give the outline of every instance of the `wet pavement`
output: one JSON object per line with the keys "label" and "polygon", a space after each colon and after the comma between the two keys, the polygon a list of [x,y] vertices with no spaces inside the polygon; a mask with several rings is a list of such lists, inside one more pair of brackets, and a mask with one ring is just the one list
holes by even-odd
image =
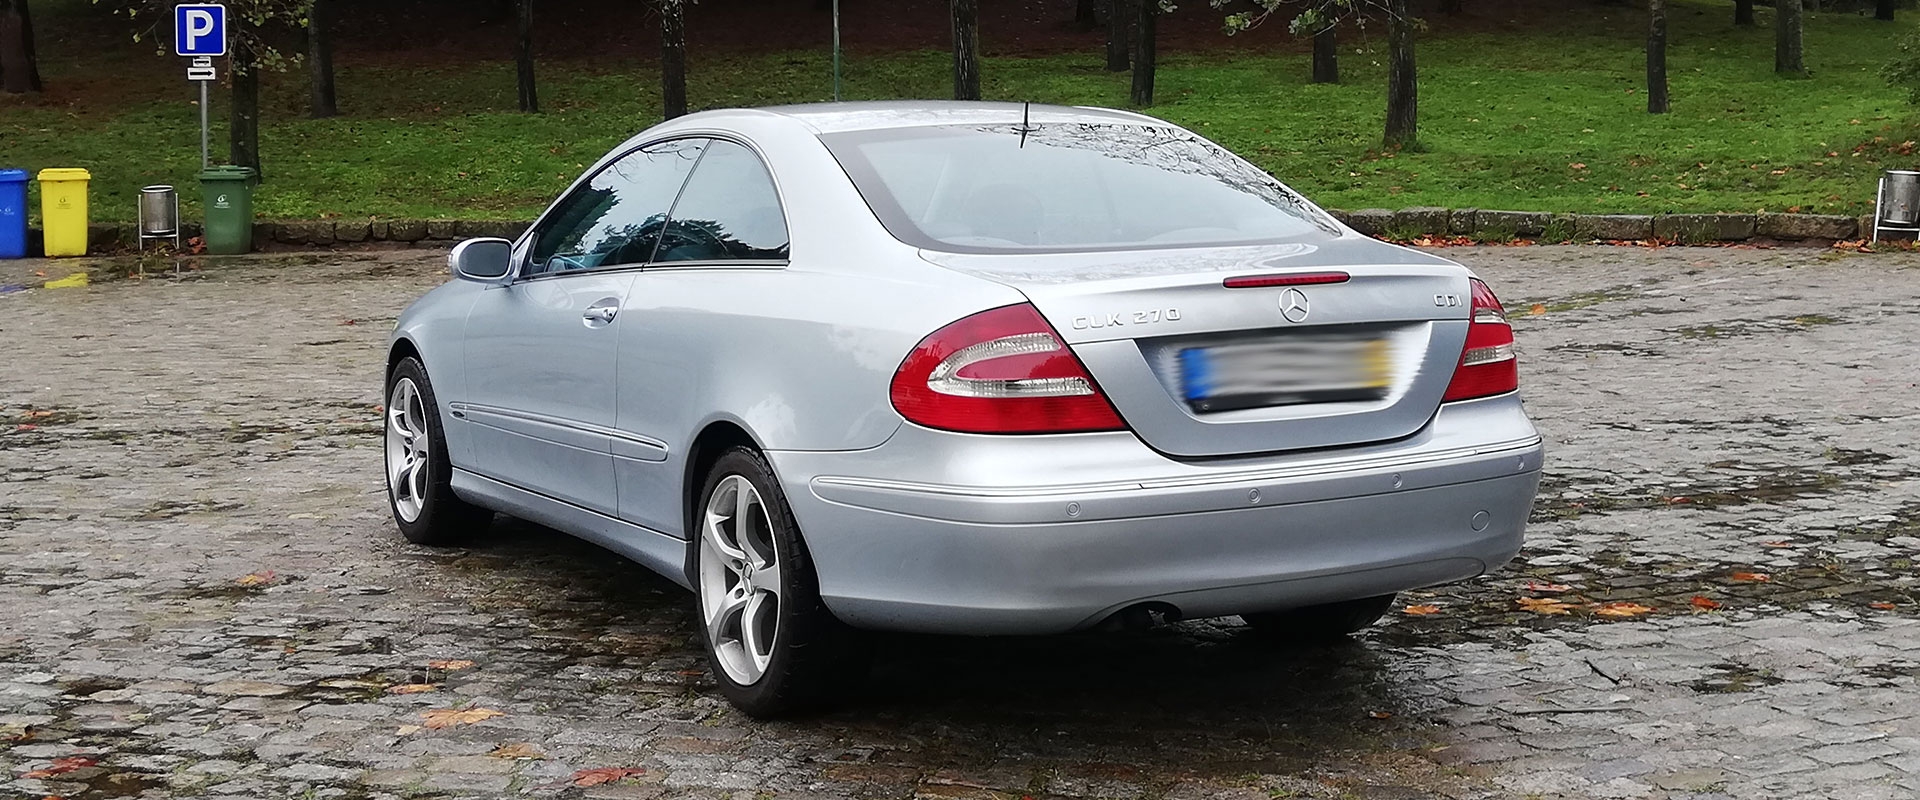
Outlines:
{"label": "wet pavement", "polygon": [[815,719],[766,725],[733,713],[714,690],[694,646],[688,598],[663,579],[560,534],[503,518],[470,548],[438,550],[407,545],[391,529],[379,478],[380,345],[398,309],[442,278],[437,254],[417,251],[265,257],[174,276],[0,294],[0,796],[404,798],[481,796],[983,798],[1919,797],[1920,557],[1920,256],[1792,250],[1531,247],[1447,250],[1491,279],[1517,320],[1526,398],[1552,448],[1526,551],[1506,570],[1473,582],[1409,595],[1389,619],[1348,645],[1288,648],[1257,643],[1232,618],[1137,632],[1036,639],[884,638],[874,674],[840,710]]}

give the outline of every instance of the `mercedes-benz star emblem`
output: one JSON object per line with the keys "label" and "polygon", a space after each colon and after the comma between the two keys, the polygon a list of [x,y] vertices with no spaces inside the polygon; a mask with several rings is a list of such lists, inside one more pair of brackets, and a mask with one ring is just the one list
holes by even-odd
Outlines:
{"label": "mercedes-benz star emblem", "polygon": [[1285,319],[1294,323],[1304,322],[1308,318],[1310,311],[1310,304],[1308,298],[1302,290],[1295,288],[1289,288],[1280,296],[1279,307]]}

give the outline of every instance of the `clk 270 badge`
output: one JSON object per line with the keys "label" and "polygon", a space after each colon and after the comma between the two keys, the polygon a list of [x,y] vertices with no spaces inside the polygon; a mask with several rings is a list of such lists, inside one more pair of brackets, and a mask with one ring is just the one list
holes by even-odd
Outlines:
{"label": "clk 270 badge", "polygon": [[1131,312],[1130,316],[1126,313],[1110,313],[1103,316],[1081,316],[1073,318],[1072,328],[1076,330],[1095,329],[1122,326],[1130,323],[1136,325],[1181,320],[1181,312],[1176,308],[1167,308]]}

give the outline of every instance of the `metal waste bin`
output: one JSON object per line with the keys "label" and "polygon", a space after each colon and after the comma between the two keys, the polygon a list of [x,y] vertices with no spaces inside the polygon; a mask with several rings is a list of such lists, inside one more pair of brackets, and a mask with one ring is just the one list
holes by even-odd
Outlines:
{"label": "metal waste bin", "polygon": [[41,170],[38,175],[41,191],[42,220],[44,228],[44,250],[47,257],[83,256],[87,253],[88,235],[88,186],[90,175],[87,170],[76,168],[51,168]]}
{"label": "metal waste bin", "polygon": [[27,222],[27,183],[30,174],[20,169],[0,169],[0,259],[15,259],[24,258],[26,254]]}
{"label": "metal waste bin", "polygon": [[179,243],[179,231],[178,198],[174,187],[167,185],[153,185],[142,188],[138,206],[139,244],[143,250],[148,239],[172,239],[177,250]]}
{"label": "metal waste bin", "polygon": [[199,175],[203,191],[205,217],[204,240],[208,254],[246,254],[252,247],[252,230],[251,191],[254,172],[251,168],[235,166],[218,166],[204,170]]}

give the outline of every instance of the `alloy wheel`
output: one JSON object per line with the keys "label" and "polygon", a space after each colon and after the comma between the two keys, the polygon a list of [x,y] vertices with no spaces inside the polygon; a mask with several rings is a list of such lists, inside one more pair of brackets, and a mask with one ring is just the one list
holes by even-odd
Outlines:
{"label": "alloy wheel", "polygon": [[386,410],[385,460],[391,501],[396,512],[403,520],[410,523],[418,520],[423,512],[429,479],[430,442],[422,396],[412,378],[400,378],[393,387]]}
{"label": "alloy wheel", "polygon": [[755,683],[766,673],[777,637],[781,607],[782,575],[765,503],[751,482],[740,474],[731,474],[720,480],[708,498],[701,527],[700,581],[699,596],[706,636],[718,663],[732,681],[743,686]]}

